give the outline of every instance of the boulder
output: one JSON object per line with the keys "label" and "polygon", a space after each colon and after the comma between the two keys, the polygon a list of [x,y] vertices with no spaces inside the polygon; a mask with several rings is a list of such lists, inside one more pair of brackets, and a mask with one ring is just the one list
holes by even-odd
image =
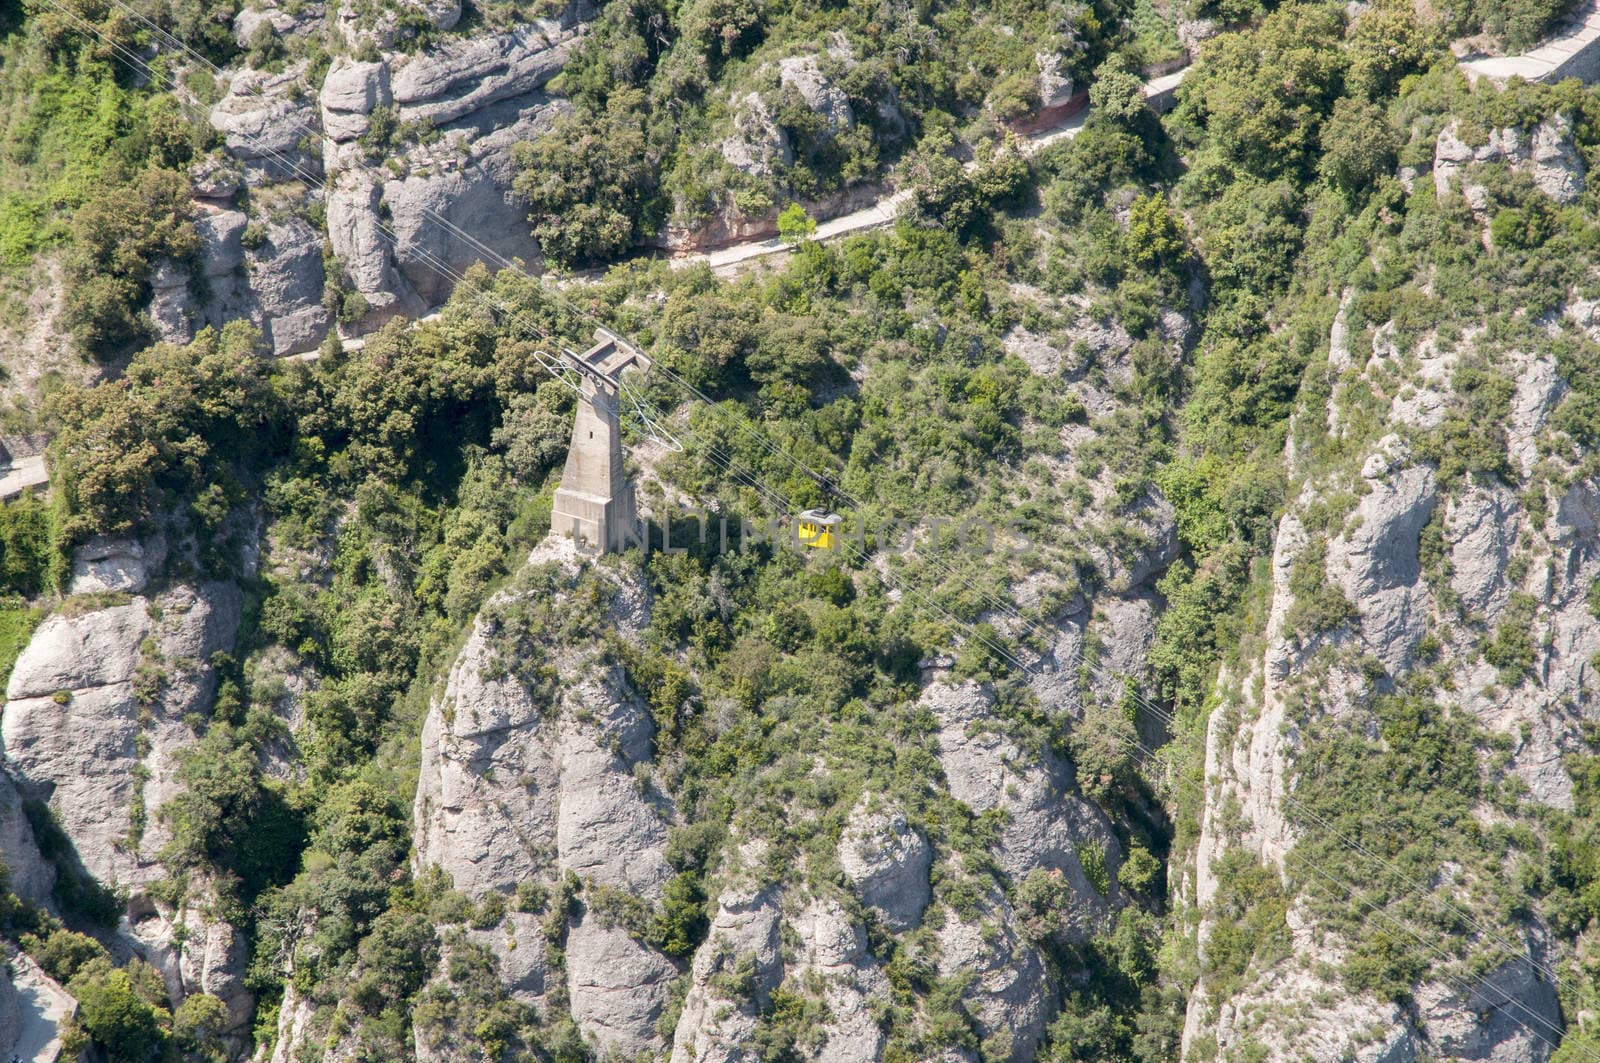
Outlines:
{"label": "boulder", "polygon": [[1075,90],[1075,86],[1070,76],[1062,72],[1064,58],[1059,52],[1035,53],[1034,59],[1038,70],[1037,89],[1041,110],[1061,107],[1070,102]]}
{"label": "boulder", "polygon": [[233,75],[224,98],[211,109],[210,122],[223,135],[226,152],[242,162],[248,176],[256,180],[316,180],[320,174],[320,160],[312,153],[317,117],[314,102],[300,90],[306,64],[299,63],[275,75],[248,69]]}
{"label": "boulder", "polygon": [[125,538],[96,537],[74,551],[69,589],[70,594],[87,594],[116,592],[137,593],[145,589],[153,572],[159,571],[166,559],[166,543],[163,536],[147,541]]}
{"label": "boulder", "polygon": [[839,863],[864,904],[878,912],[885,925],[896,932],[915,928],[932,896],[929,875],[933,851],[923,836],[909,825],[903,813],[896,809],[874,808],[866,798],[852,812],[839,846]]}
{"label": "boulder", "polygon": [[213,152],[190,166],[191,189],[197,200],[221,203],[232,202],[244,188],[244,175],[241,165],[233,158],[222,152]]}
{"label": "boulder", "polygon": [[326,76],[319,95],[324,134],[335,141],[353,140],[367,131],[371,114],[376,107],[392,105],[393,99],[389,83],[389,64],[385,61],[361,62],[342,56],[334,61]]}

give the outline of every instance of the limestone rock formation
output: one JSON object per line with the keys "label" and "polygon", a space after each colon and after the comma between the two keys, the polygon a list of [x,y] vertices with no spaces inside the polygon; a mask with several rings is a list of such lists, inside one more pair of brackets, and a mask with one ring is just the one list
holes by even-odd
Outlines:
{"label": "limestone rock formation", "polygon": [[1054,981],[1040,952],[1023,937],[1010,906],[996,889],[985,893],[975,916],[949,910],[937,935],[940,975],[972,978],[962,998],[974,1020],[979,1036],[992,1046],[986,1055],[1018,1063],[1031,1060],[1056,1005]]}
{"label": "limestone rock formation", "polygon": [[825,141],[854,126],[857,118],[848,96],[827,77],[817,55],[787,57],[764,73],[776,84],[766,91],[747,93],[734,106],[734,133],[722,141],[719,149],[725,161],[735,168],[757,177],[772,177],[779,167],[791,165],[796,157],[788,134],[775,118],[777,97],[786,92],[793,92],[806,107],[824,121],[820,137]]}
{"label": "limestone rock formation", "polygon": [[1503,162],[1530,175],[1539,190],[1561,204],[1573,203],[1586,188],[1586,168],[1573,143],[1570,121],[1563,115],[1541,122],[1530,135],[1511,128],[1490,131],[1482,145],[1469,145],[1460,138],[1458,124],[1453,123],[1440,133],[1436,145],[1433,172],[1436,189],[1441,195],[1453,188],[1465,195],[1475,211],[1483,212],[1489,204],[1486,188],[1470,181],[1470,167],[1476,163]]}
{"label": "limestone rock formation", "polygon": [[1103,813],[1076,795],[1070,769],[1047,750],[1029,754],[1010,740],[994,714],[992,692],[970,680],[961,685],[936,684],[926,689],[921,700],[939,721],[939,756],[950,794],[979,813],[998,809],[1006,812],[996,859],[1013,882],[1019,882],[1033,869],[1061,873],[1071,885],[1075,901],[1074,925],[1085,936],[1105,921],[1113,898],[1102,894],[1089,880],[1080,862],[1080,848],[1097,847],[1113,873],[1121,858],[1120,847]]}
{"label": "limestone rock formation", "polygon": [[890,929],[899,931],[915,928],[931,897],[929,874],[932,861],[932,851],[925,838],[907,823],[905,816],[897,810],[874,808],[872,802],[865,800],[854,809],[841,841],[839,852],[840,863],[864,904],[876,911]]}
{"label": "limestone rock formation", "polygon": [[[261,329],[269,355],[281,356],[315,350],[335,326],[323,296],[330,286],[360,294],[360,327],[371,329],[398,315],[417,317],[444,300],[465,270],[480,261],[496,269],[515,259],[536,266],[540,260],[523,205],[512,192],[511,146],[535,137],[567,104],[544,93],[595,12],[580,0],[546,17],[499,32],[445,36],[425,48],[390,50],[423,19],[437,32],[454,28],[462,10],[459,0],[421,0],[417,3],[341,4],[330,16],[354,55],[339,55],[318,85],[307,81],[311,68],[303,61],[267,72],[247,68],[233,73],[210,121],[223,134],[224,148],[191,168],[203,246],[193,276],[180,264],[159,261],[153,270],[151,316],[162,339],[186,343],[200,327],[248,317]],[[321,22],[322,5],[284,7],[266,3],[247,8],[235,19],[234,34],[245,49],[261,34],[294,35],[308,32]],[[321,182],[326,171],[329,186],[307,188],[294,208],[284,210],[279,200],[244,203],[242,188]],[[323,237],[311,223],[321,212],[339,274],[325,277]]]}
{"label": "limestone rock formation", "polygon": [[325,19],[325,5],[314,0],[284,6],[265,0],[254,0],[234,17],[233,28],[235,41],[241,49],[249,49],[255,44],[260,34],[267,33],[280,38],[302,35],[317,30]]}
{"label": "limestone rock formation", "polygon": [[[691,970],[692,980],[673,1039],[671,1063],[735,1063],[745,1060],[757,1023],[757,1009],[782,981],[783,967],[780,946],[781,921],[777,890],[759,885],[748,873],[734,872],[720,894],[707,937],[695,954]],[[717,976],[741,963],[749,966],[752,996],[741,1000],[730,1000]]]}
{"label": "limestone rock formation", "polygon": [[[495,269],[514,259],[536,266],[540,260],[522,204],[512,191],[511,146],[534,138],[566,105],[545,95],[544,85],[561,70],[583,27],[575,6],[556,20],[527,25],[505,33],[450,40],[415,55],[388,56],[372,62],[340,61],[331,68],[319,95],[330,171],[338,175],[328,194],[328,238],[350,286],[367,301],[366,328],[399,314],[416,317],[443,300],[466,269],[480,261]],[[399,127],[430,130],[422,141],[382,147],[394,162],[386,171],[376,168],[364,138],[377,111],[385,110]]]}
{"label": "limestone rock formation", "polygon": [[[1504,423],[1479,425],[1507,458],[1499,475],[1448,475],[1399,432],[1373,437],[1340,469],[1308,477],[1278,526],[1264,639],[1243,674],[1224,673],[1207,733],[1206,800],[1199,846],[1187,881],[1203,917],[1198,942],[1204,952],[1223,859],[1243,853],[1286,875],[1308,830],[1322,837],[1330,829],[1301,809],[1294,778],[1329,727],[1378,736],[1384,695],[1420,689],[1458,729],[1479,728],[1507,751],[1486,777],[1510,776],[1531,807],[1572,808],[1573,792],[1563,759],[1582,744],[1580,719],[1600,627],[1585,603],[1600,570],[1600,529],[1587,480],[1539,480],[1569,460],[1550,445],[1551,415],[1566,389],[1555,362],[1470,337],[1442,350],[1434,336],[1402,341],[1390,326],[1379,326],[1366,364],[1350,358],[1351,336],[1336,337],[1349,366],[1341,387],[1358,388],[1405,365],[1407,404],[1396,419],[1420,434],[1460,414],[1456,365],[1473,355],[1506,374],[1510,399]],[[1216,1044],[1223,1057],[1247,1044],[1263,1046],[1270,1061],[1304,1058],[1542,1060],[1552,1049],[1542,1034],[1561,1029],[1562,1018],[1549,977],[1548,929],[1538,913],[1481,915],[1464,943],[1437,942],[1436,949],[1490,948],[1469,979],[1432,960],[1404,1010],[1347,986],[1338,972],[1359,941],[1327,924],[1310,898],[1313,889],[1355,890],[1339,883],[1381,873],[1352,855],[1349,866],[1319,868],[1334,878],[1318,884],[1316,869],[1288,878],[1287,953],[1250,972],[1246,984],[1219,995],[1203,978],[1189,1001],[1185,1045]],[[1439,872],[1449,887],[1437,905],[1466,905],[1483,884],[1472,879],[1464,858]],[[1308,631],[1300,597],[1329,592],[1348,603]],[[1552,328],[1590,328],[1590,312],[1575,299]],[[1404,914],[1379,908],[1365,922],[1405,935]],[[1497,638],[1522,648],[1512,654],[1485,650]]]}
{"label": "limestone rock formation", "polygon": [[414,36],[419,22],[437,31],[450,30],[460,21],[463,9],[461,0],[387,0],[383,3],[362,3],[355,0],[342,0],[333,14],[334,27],[346,46],[353,51],[369,46],[385,49],[390,48],[403,39]]}
{"label": "limestone rock formation", "polygon": [[303,93],[304,68],[299,63],[277,74],[250,70],[239,71],[229,82],[227,94],[211,111],[211,125],[223,134],[227,153],[242,162],[250,179],[281,181],[319,178],[321,170],[311,133],[317,117],[312,99]]}
{"label": "limestone rock formation", "polygon": [[[597,581],[614,603],[613,615],[625,637],[649,619],[645,593],[635,572],[580,563],[564,541],[541,549],[542,563],[531,565],[555,590],[512,590],[491,601],[479,617],[425,723],[421,774],[414,814],[417,865],[441,868],[468,897],[514,893],[521,882],[556,884],[568,874],[595,888],[621,890],[649,904],[658,902],[672,870],[665,860],[666,832],[674,814],[668,801],[638,773],[649,765],[652,729],[649,714],[616,665],[603,663],[599,647],[589,642],[549,644],[547,666],[564,681],[549,689],[514,662],[549,634],[529,622],[526,611],[575,599],[580,581]],[[672,960],[582,905],[566,932],[561,970],[553,970],[539,948],[507,950],[504,934],[479,938],[496,955],[501,978],[510,994],[531,1003],[544,999],[551,978],[563,977],[572,1015],[586,1035],[601,1045],[629,1055],[661,1046],[655,1027],[679,968]],[[533,926],[511,928],[516,941],[536,941],[540,933]]]}
{"label": "limestone rock formation", "polygon": [[[145,887],[167,876],[157,857],[169,834],[157,811],[179,790],[177,755],[196,739],[191,720],[208,712],[218,679],[210,656],[233,646],[241,609],[241,592],[230,582],[183,585],[82,612],[59,612],[43,620],[12,670],[0,724],[5,776],[15,781],[18,797],[45,806],[72,850],[55,858],[60,874],[91,875],[104,886],[126,891],[127,907],[119,937],[163,973],[175,1001],[192,992],[207,992],[224,999],[232,1029],[249,1022],[252,999],[242,979],[249,955],[238,930],[205,914],[204,883],[193,884],[190,900],[176,911],[147,894]],[[36,877],[26,884],[37,892],[44,880]]]}

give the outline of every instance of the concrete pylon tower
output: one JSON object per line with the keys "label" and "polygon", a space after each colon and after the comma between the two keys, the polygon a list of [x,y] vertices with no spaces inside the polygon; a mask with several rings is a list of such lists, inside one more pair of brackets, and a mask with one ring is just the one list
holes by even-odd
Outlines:
{"label": "concrete pylon tower", "polygon": [[570,446],[560,486],[555,493],[552,512],[552,534],[570,535],[599,552],[617,552],[641,538],[633,487],[625,475],[618,406],[622,372],[631,367],[648,368],[648,360],[607,331],[597,330],[596,345],[576,359],[581,386]]}

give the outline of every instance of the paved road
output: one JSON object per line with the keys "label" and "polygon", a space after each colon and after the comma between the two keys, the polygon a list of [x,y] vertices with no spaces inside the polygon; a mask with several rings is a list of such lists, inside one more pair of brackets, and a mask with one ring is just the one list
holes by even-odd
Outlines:
{"label": "paved road", "polygon": [[25,492],[46,485],[48,481],[48,476],[43,455],[15,459],[11,465],[0,472],[0,500],[15,498]]}
{"label": "paved road", "polygon": [[1551,39],[1529,52],[1517,56],[1469,58],[1460,62],[1461,69],[1472,81],[1484,76],[1501,85],[1514,76],[1537,82],[1552,82],[1575,76],[1589,83],[1600,77],[1600,7],[1600,3],[1590,0],[1571,15]]}
{"label": "paved road", "polygon": [[[812,239],[827,240],[892,224],[902,205],[911,197],[908,189],[886,194],[871,206],[820,223]],[[790,248],[775,237],[751,241],[716,250],[675,256],[671,261],[674,267],[707,264],[720,273],[752,260],[786,252]],[[1051,127],[1020,138],[1023,154],[1029,155],[1060,141],[1074,137],[1084,126],[1088,114],[1086,109]],[[1171,106],[1177,90],[1189,68],[1146,82],[1144,89],[1146,98],[1156,110],[1165,110]]]}
{"label": "paved road", "polygon": [[28,1063],[55,1063],[60,1055],[59,1024],[68,1016],[75,1013],[77,1002],[46,976],[33,960],[24,953],[19,952],[9,957],[18,1009],[18,1026],[15,1043],[9,1047],[0,1046],[8,1059],[13,1055]]}

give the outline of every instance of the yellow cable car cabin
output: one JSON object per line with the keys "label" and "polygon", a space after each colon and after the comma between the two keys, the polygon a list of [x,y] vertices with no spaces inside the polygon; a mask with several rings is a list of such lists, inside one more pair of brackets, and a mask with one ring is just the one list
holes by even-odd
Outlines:
{"label": "yellow cable car cabin", "polygon": [[799,514],[797,529],[797,538],[801,544],[813,549],[834,549],[839,539],[839,530],[843,519],[836,514],[810,508]]}

